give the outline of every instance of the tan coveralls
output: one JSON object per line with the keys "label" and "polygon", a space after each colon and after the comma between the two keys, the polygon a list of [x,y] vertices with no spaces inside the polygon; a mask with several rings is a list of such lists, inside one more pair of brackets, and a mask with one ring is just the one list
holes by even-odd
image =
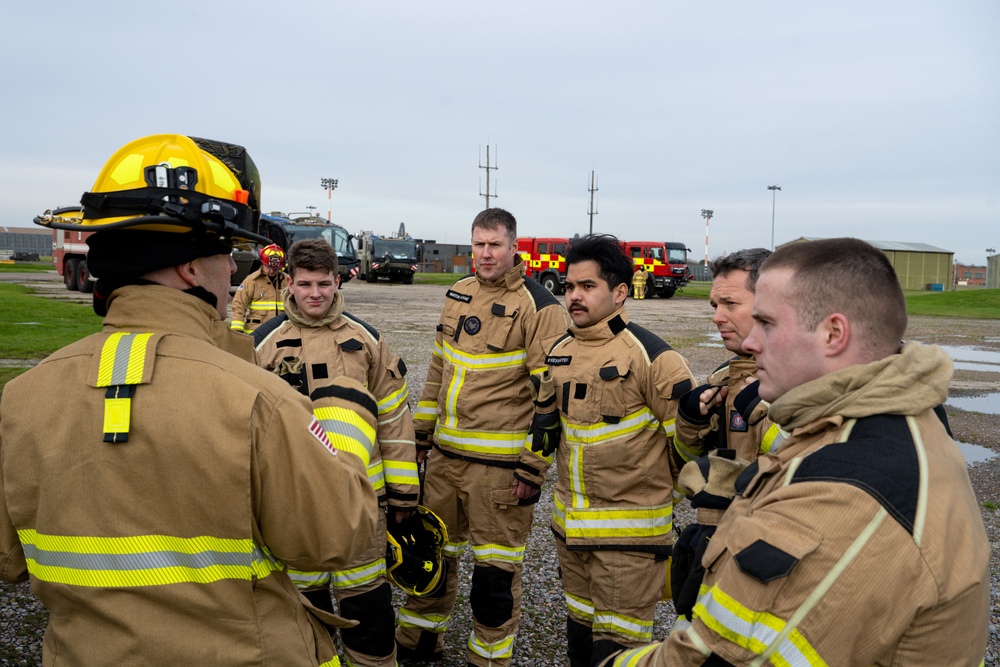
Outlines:
{"label": "tan coveralls", "polygon": [[[179,290],[158,286],[127,286],[112,292],[103,331],[60,350],[6,386],[0,404],[0,576],[7,581],[31,580],[33,591],[51,613],[42,648],[45,664],[92,665],[157,664],[333,665],[336,660],[332,640],[318,618],[335,624],[337,618],[307,607],[283,568],[336,569],[351,561],[375,529],[374,495],[356,458],[338,454],[310,410],[309,402],[272,375],[222,350],[234,336],[212,306]],[[334,436],[334,446],[352,445],[345,436]]]}
{"label": "tan coveralls", "polygon": [[282,291],[288,284],[288,276],[280,270],[273,278],[264,273],[263,269],[259,269],[246,277],[233,296],[231,305],[232,313],[230,329],[247,333],[251,333],[265,322],[283,312],[284,308],[281,295]]}
{"label": "tan coveralls", "polygon": [[443,652],[445,633],[458,590],[458,557],[470,541],[475,561],[470,599],[475,627],[468,640],[467,660],[472,665],[504,667],[509,664],[520,616],[521,571],[525,545],[531,526],[533,500],[521,501],[513,494],[514,470],[520,465],[536,473],[548,465],[529,449],[528,433],[533,414],[528,375],[545,370],[545,352],[568,327],[569,318],[561,304],[534,279],[525,279],[520,262],[491,286],[474,276],[461,279],[448,289],[427,377],[415,417],[416,430],[431,434],[436,448],[427,461],[424,504],[445,522],[450,533],[445,558],[448,569],[445,588],[438,597],[409,597],[399,613],[397,640],[404,652],[431,655]]}
{"label": "tan coveralls", "polygon": [[615,666],[774,665],[828,665],[832,667],[976,667],[983,660],[989,623],[990,549],[963,458],[936,410],[946,398],[953,367],[942,349],[909,342],[900,353],[872,363],[845,368],[791,390],[771,405],[770,416],[791,434],[777,453],[761,456],[737,481],[737,496],[725,514],[702,560],[707,570],[690,628],[674,631],[666,642],[619,654]]}
{"label": "tan coveralls", "polygon": [[575,327],[549,351],[546,361],[553,379],[563,432],[556,459],[558,474],[551,527],[556,537],[568,614],[568,651],[572,667],[589,667],[618,649],[651,641],[655,604],[661,599],[672,536],[673,479],[678,469],[673,449],[674,424],[678,399],[691,389],[694,381],[685,359],[656,335],[629,321],[623,307],[599,323],[583,329]]}
{"label": "tan coveralls", "polygon": [[[288,358],[298,359],[304,370],[306,386],[311,397],[329,386],[336,376],[346,376],[358,381],[373,394],[377,403],[378,424],[376,437],[364,450],[356,452],[367,467],[369,480],[383,509],[387,505],[394,510],[416,509],[419,487],[415,455],[413,423],[407,401],[406,368],[401,359],[391,351],[387,342],[374,328],[344,311],[343,293],[336,292],[330,311],[321,321],[313,321],[303,317],[287,291],[284,298],[284,315],[270,321],[254,333],[258,365],[273,372]],[[391,593],[386,576],[386,532],[384,511],[380,511],[378,531],[363,553],[345,568],[332,572],[291,572],[292,578],[307,594],[316,604],[329,603],[329,589],[331,584],[342,615],[360,622],[358,629],[340,630],[349,664],[367,667],[391,667],[395,664],[394,613],[391,603]]]}
{"label": "tan coveralls", "polygon": [[634,292],[633,297],[635,299],[644,299],[645,295],[647,281],[649,277],[648,273],[643,269],[638,269],[633,275],[632,283]]}

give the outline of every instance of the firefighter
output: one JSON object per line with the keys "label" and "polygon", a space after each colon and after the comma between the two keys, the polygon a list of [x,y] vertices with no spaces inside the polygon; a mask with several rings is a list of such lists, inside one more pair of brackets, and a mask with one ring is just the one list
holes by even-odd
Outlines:
{"label": "firefighter", "polygon": [[990,548],[962,454],[953,442],[941,404],[946,399],[953,366],[943,349],[901,341],[907,322],[904,297],[891,263],[883,252],[858,239],[828,239],[787,245],[775,251],[761,266],[753,310],[755,323],[743,347],[756,358],[760,398],[771,402],[769,416],[791,434],[778,451],[761,456],[737,478],[736,493],[704,555],[706,573],[690,628],[672,633],[666,642],[619,654],[612,664],[634,666],[787,664],[856,666],[921,665],[974,667],[983,663],[989,624]]}
{"label": "firefighter", "polygon": [[339,569],[355,558],[375,530],[374,495],[360,464],[336,451],[361,445],[348,435],[328,435],[310,411],[310,404],[273,375],[227,352],[232,338],[250,340],[225,325],[234,242],[267,242],[252,231],[258,220],[259,176],[246,151],[241,146],[177,135],[153,135],[127,144],[110,158],[91,192],[83,194],[83,218],[72,224],[37,218],[39,224],[90,232],[88,265],[95,276],[94,309],[104,317],[103,331],[60,350],[7,385],[0,406],[0,578],[13,582],[27,580],[50,613],[43,645],[43,661],[82,665],[153,664],[272,664],[312,666],[337,664],[333,643],[320,621],[343,625],[344,620],[306,606],[284,569]]}
{"label": "firefighter", "polygon": [[[694,385],[686,360],[656,335],[628,320],[624,307],[633,266],[616,238],[609,235],[590,235],[574,241],[567,254],[566,304],[574,325],[548,352],[547,363],[555,396],[538,389],[539,414],[532,440],[544,456],[559,443],[556,462],[558,474],[552,521],[567,607],[567,641],[570,667],[592,667],[617,650],[650,642],[656,604],[661,598],[672,540],[673,471],[677,469],[672,443],[677,400]],[[521,488],[518,495],[532,493],[530,488]]]}
{"label": "firefighter", "polygon": [[245,333],[251,333],[262,324],[283,312],[284,306],[280,295],[287,284],[287,277],[283,270],[285,263],[285,254],[281,247],[275,244],[270,244],[260,249],[259,254],[261,265],[259,269],[246,277],[238,288],[232,300],[232,316],[230,328]]}
{"label": "firefighter", "polygon": [[416,511],[419,490],[413,424],[407,401],[406,366],[376,329],[344,311],[344,298],[339,289],[338,259],[335,251],[324,239],[309,239],[293,243],[288,254],[290,282],[283,296],[284,312],[254,332],[258,365],[284,377],[303,394],[314,397],[323,392],[333,377],[345,375],[358,381],[375,396],[378,425],[375,445],[360,453],[367,467],[369,480],[376,493],[379,512],[378,533],[357,560],[334,572],[294,572],[293,579],[313,605],[332,610],[330,584],[343,616],[360,622],[358,627],[340,631],[349,664],[368,667],[391,667],[395,664],[394,615],[386,572],[386,507],[392,521],[399,521]]}
{"label": "firefighter", "polygon": [[417,448],[435,449],[427,460],[424,504],[445,522],[450,537],[445,549],[447,571],[445,587],[434,595],[408,597],[399,613],[398,656],[408,660],[438,660],[444,649],[444,636],[458,591],[458,557],[470,542],[475,563],[470,598],[474,627],[466,645],[469,665],[503,667],[510,664],[520,614],[522,565],[533,512],[532,500],[521,500],[514,495],[515,469],[538,473],[548,465],[527,447],[533,412],[529,376],[545,371],[545,351],[567,329],[567,314],[553,295],[533,279],[526,278],[515,248],[516,220],[509,212],[494,207],[478,214],[472,224],[472,243],[476,274],[457,281],[447,292],[428,373],[415,416]]}
{"label": "firefighter", "polygon": [[635,267],[635,271],[632,277],[632,284],[634,292],[633,298],[637,300],[645,299],[646,286],[649,276],[641,264]]}

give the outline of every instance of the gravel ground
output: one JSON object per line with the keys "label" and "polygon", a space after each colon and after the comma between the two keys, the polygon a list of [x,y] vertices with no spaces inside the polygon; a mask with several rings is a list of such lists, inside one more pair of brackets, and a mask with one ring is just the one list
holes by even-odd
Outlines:
{"label": "gravel ground", "polygon": [[[513,662],[516,667],[565,666],[565,608],[549,521],[551,513],[552,480],[548,480],[538,503],[524,567],[522,611],[522,622]],[[440,286],[369,284],[353,280],[344,289],[348,310],[378,328],[407,363],[412,407],[422,387],[445,288]],[[678,299],[629,301],[627,306],[631,319],[660,335],[687,358],[696,377],[703,377],[728,356],[710,322],[707,301]],[[1000,342],[995,321],[913,317],[906,338],[924,342],[994,351],[993,365],[976,370],[957,370],[952,383],[952,396],[974,396],[996,392],[1000,386]],[[47,614],[26,584],[0,584],[0,665],[41,665],[40,646]],[[996,546],[1000,536],[1000,457],[970,466],[970,473],[991,545],[991,622],[986,665],[1000,665],[1000,566]],[[445,655],[439,667],[465,667],[465,643],[472,626],[468,598],[472,567],[471,555],[467,552],[462,561],[460,595],[450,625]],[[1000,398],[994,395],[993,415],[947,407],[955,439],[1000,452],[1000,436],[994,414],[1000,411]],[[657,610],[654,638],[663,639],[674,620],[672,605],[663,602]],[[690,513],[678,508],[674,519],[680,526],[690,521]],[[34,275],[29,279],[54,292],[45,279]],[[403,596],[395,594],[397,606]]]}

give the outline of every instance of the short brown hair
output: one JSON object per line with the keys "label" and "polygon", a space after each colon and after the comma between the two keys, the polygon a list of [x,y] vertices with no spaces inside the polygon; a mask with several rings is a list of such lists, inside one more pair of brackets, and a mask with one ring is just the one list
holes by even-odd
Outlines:
{"label": "short brown hair", "polygon": [[294,280],[296,269],[301,269],[309,271],[328,272],[336,276],[339,269],[338,259],[336,253],[330,244],[322,239],[304,239],[293,244],[288,252],[287,263],[289,276]]}
{"label": "short brown hair", "polygon": [[713,278],[724,277],[733,271],[742,270],[748,271],[746,282],[746,289],[754,293],[761,265],[771,254],[770,250],[763,248],[751,248],[737,251],[725,256],[716,257],[709,265]]}
{"label": "short brown hair", "polygon": [[885,254],[868,243],[854,238],[837,238],[793,243],[776,250],[761,266],[761,272],[782,268],[791,269],[794,273],[786,293],[795,308],[799,322],[809,331],[813,331],[824,318],[834,313],[843,313],[860,334],[861,341],[875,360],[895,351],[905,333],[907,322],[905,300],[895,270]]}
{"label": "short brown hair", "polygon": [[500,208],[490,208],[484,210],[477,215],[472,224],[471,231],[474,232],[476,228],[482,228],[492,230],[503,227],[510,241],[513,243],[517,236],[517,224],[516,220],[512,214],[505,210]]}

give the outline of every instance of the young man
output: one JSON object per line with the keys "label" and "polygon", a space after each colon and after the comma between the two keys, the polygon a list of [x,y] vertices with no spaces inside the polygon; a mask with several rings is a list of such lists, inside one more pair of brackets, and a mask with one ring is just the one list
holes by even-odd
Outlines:
{"label": "young man", "polygon": [[265,322],[283,312],[281,294],[287,283],[287,277],[282,270],[285,264],[285,253],[277,244],[270,244],[258,251],[262,267],[248,275],[237,289],[232,301],[232,315],[230,328],[245,333],[251,333]]}
{"label": "young man", "polygon": [[416,510],[419,491],[413,425],[407,402],[406,367],[375,328],[345,312],[343,295],[339,291],[338,258],[333,248],[321,238],[295,242],[288,252],[290,284],[284,296],[284,312],[254,332],[258,364],[282,376],[306,396],[316,397],[337,375],[353,378],[372,393],[377,401],[378,427],[374,449],[357,452],[364,460],[380,506],[378,532],[357,561],[334,573],[293,572],[293,578],[313,604],[331,610],[330,581],[342,615],[360,622],[358,627],[340,630],[349,664],[367,667],[392,667],[395,663],[394,618],[385,560],[386,539],[385,508],[392,514],[390,520],[397,521]]}
{"label": "young man", "polygon": [[760,398],[771,402],[769,416],[791,434],[777,453],[760,457],[737,479],[735,495],[704,555],[706,574],[690,628],[672,633],[666,642],[621,654],[613,664],[633,666],[799,664],[857,667],[898,665],[974,667],[982,664],[989,622],[989,546],[963,457],[951,438],[940,405],[946,398],[953,367],[944,350],[915,343],[900,344],[907,322],[903,292],[885,254],[857,239],[830,239],[786,245],[768,258],[761,267],[753,310],[755,325],[743,345],[757,360]]}
{"label": "young man", "polygon": [[[624,309],[633,265],[614,236],[596,235],[574,240],[567,253],[566,304],[574,326],[550,349],[547,360],[563,432],[557,455],[558,476],[552,521],[568,610],[567,621],[568,651],[571,667],[591,667],[622,648],[650,641],[656,604],[661,600],[672,541],[672,500],[675,463],[673,440],[677,400],[693,387],[693,379],[685,359],[656,335],[629,321]],[[535,441],[543,439],[536,429]]]}
{"label": "young man", "polygon": [[446,523],[450,538],[445,550],[447,575],[444,589],[430,597],[409,597],[400,611],[397,635],[400,659],[438,660],[444,650],[444,635],[458,591],[458,557],[470,541],[475,559],[470,598],[474,623],[467,650],[468,664],[485,667],[509,666],[520,616],[521,574],[525,544],[531,528],[532,501],[518,499],[513,492],[515,468],[539,473],[547,464],[526,448],[533,414],[529,377],[545,371],[545,352],[567,328],[567,314],[549,291],[525,275],[516,251],[516,219],[504,209],[486,209],[472,223],[472,245],[477,274],[458,280],[447,293],[431,363],[415,417],[418,447],[435,448],[427,463],[424,504]]}
{"label": "young man", "polygon": [[[360,465],[334,448],[358,446],[348,436],[326,435],[304,400],[272,375],[228,353],[233,339],[250,340],[225,326],[234,242],[267,242],[256,234],[259,176],[242,146],[177,135],[153,135],[127,144],[109,160],[91,192],[83,195],[84,213],[79,224],[37,219],[37,223],[94,234],[88,238],[90,271],[95,275],[94,308],[104,319],[104,330],[62,349],[6,385],[0,405],[0,577],[8,581],[31,580],[32,589],[50,612],[43,648],[44,662],[83,665],[164,664],[235,664],[316,666],[336,659],[333,643],[319,621],[336,622],[336,618],[305,606],[284,568],[339,569],[355,558],[375,530],[374,495]],[[51,402],[41,397],[60,396],[57,419]]]}

